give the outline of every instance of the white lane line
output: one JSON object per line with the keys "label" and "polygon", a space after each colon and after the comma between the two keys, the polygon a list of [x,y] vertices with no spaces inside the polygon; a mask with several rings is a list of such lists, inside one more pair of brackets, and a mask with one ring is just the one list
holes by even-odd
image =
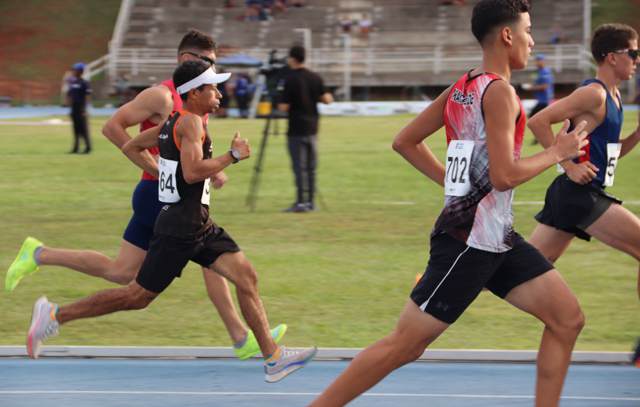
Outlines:
{"label": "white lane line", "polygon": [[[38,394],[47,395],[65,394],[70,395],[165,395],[192,396],[291,396],[295,397],[300,396],[316,396],[320,394],[316,392],[250,392],[180,391],[149,391],[105,390],[0,390],[0,395],[34,395]],[[445,393],[441,394],[431,393],[366,393],[361,396],[368,397],[390,398],[397,397],[401,398],[416,397],[446,398],[511,399],[534,399],[534,395],[509,395],[487,394],[449,394]],[[609,397],[587,396],[562,396],[563,400],[608,401],[640,401],[640,397]]]}
{"label": "white lane line", "polygon": [[[513,205],[543,205],[545,201],[515,201],[514,200]],[[629,200],[627,201],[623,201],[623,206],[632,205],[640,205],[640,200]]]}
{"label": "white lane line", "polygon": [[402,206],[415,205],[418,203],[414,201],[368,201],[364,202],[360,201],[353,201],[353,203],[360,204],[367,203],[375,205],[398,205]]}
{"label": "white lane line", "polygon": [[[350,201],[351,203],[360,205],[364,204],[379,205],[389,205],[406,206],[417,205],[419,202],[411,201]],[[516,206],[523,206],[538,205],[542,206],[545,202],[540,200],[541,201],[514,201],[512,204]],[[623,206],[636,205],[640,205],[640,200],[627,200],[623,202]]]}
{"label": "white lane line", "polygon": [[50,120],[36,121],[0,121],[0,125],[36,126],[50,126],[67,125],[71,124],[71,122],[59,119],[48,119]]}

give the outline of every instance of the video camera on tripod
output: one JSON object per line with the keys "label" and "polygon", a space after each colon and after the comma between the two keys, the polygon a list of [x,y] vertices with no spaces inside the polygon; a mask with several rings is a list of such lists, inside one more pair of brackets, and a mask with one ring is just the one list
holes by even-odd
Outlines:
{"label": "video camera on tripod", "polygon": [[[258,89],[264,89],[259,96],[261,101],[256,111],[260,117],[266,118],[260,143],[248,194],[245,202],[252,212],[255,211],[257,200],[260,181],[260,176],[263,170],[263,166],[268,138],[270,134],[278,135],[278,118],[288,118],[288,113],[277,110],[278,103],[281,103],[286,79],[291,70],[288,65],[286,57],[280,58],[277,57],[277,50],[271,50],[269,53],[269,58],[266,64],[260,70],[260,75],[258,79]],[[321,205],[326,209],[326,205],[319,190],[316,189]]]}
{"label": "video camera on tripod", "polygon": [[250,188],[246,200],[246,204],[250,207],[251,211],[255,210],[260,180],[267,143],[268,138],[270,134],[278,135],[278,118],[286,118],[288,114],[277,110],[277,105],[281,100],[284,89],[286,77],[290,70],[286,58],[278,58],[276,49],[269,51],[269,58],[266,64],[259,71],[260,75],[258,81],[259,89],[265,89],[260,96],[260,101],[256,110],[259,117],[266,118],[257,158],[255,162],[254,170],[250,184]]}
{"label": "video camera on tripod", "polygon": [[269,58],[266,64],[260,70],[260,74],[265,76],[266,95],[273,108],[274,108],[280,100],[284,86],[284,81],[286,76],[290,70],[288,66],[286,57],[278,58],[277,55],[277,50],[274,49],[269,52]]}

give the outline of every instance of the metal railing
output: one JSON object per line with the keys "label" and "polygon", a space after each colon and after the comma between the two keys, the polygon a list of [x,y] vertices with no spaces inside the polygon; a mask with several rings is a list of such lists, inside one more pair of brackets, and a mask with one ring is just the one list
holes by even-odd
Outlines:
{"label": "metal railing", "polygon": [[[111,56],[119,54],[123,42],[124,34],[128,27],[130,19],[131,10],[133,6],[134,0],[122,0],[119,11],[112,38],[109,44],[109,55]],[[112,82],[116,77],[116,67],[110,64],[108,70],[109,77]],[[108,58],[110,63],[113,63],[113,58]]]}
{"label": "metal railing", "polygon": [[86,80],[88,80],[104,71],[108,68],[109,60],[109,54],[107,54],[91,62],[86,65],[85,70],[83,76]]}
{"label": "metal railing", "polygon": [[[361,48],[352,48],[348,56],[343,48],[314,48],[310,53],[311,68],[322,74],[343,74],[348,67],[352,75],[372,76],[378,74],[394,74],[403,75],[413,73],[432,73],[436,75],[445,72],[465,70],[478,65],[482,59],[480,47],[451,47],[439,46],[437,47],[381,49]],[[153,76],[170,74],[176,66],[176,51],[172,49],[134,48],[119,48],[116,53],[109,55],[109,69],[113,69],[111,78],[117,73],[125,73],[135,76],[144,75]],[[555,73],[567,70],[584,72],[592,67],[590,55],[581,44],[536,45],[535,53],[545,53],[547,64]],[[264,61],[268,60],[269,49],[252,48],[238,51]],[[536,70],[535,64],[529,63],[527,71]],[[280,49],[278,54],[283,57],[288,50]],[[349,60],[349,66],[344,65]]]}
{"label": "metal railing", "polygon": [[[376,75],[392,78],[394,83],[402,85],[404,80],[414,75],[414,82],[423,80],[425,74],[431,76],[429,85],[447,85],[451,78],[447,78],[446,72],[461,72],[479,65],[482,60],[482,52],[478,46],[459,46],[455,47],[437,46],[435,47],[381,49],[369,48],[314,48],[308,53],[309,67],[320,73],[331,77],[331,86],[339,86],[348,94],[347,90],[351,88],[352,78],[356,78],[358,84],[376,85]],[[140,84],[151,84],[172,73],[176,65],[176,51],[171,48],[121,48],[90,63],[90,75],[95,75],[108,67],[110,82],[114,82],[118,75],[126,74],[134,78]],[[586,76],[594,66],[590,54],[582,44],[537,45],[531,57],[539,53],[545,53],[547,66],[557,73],[567,71],[573,74],[580,73],[580,77],[574,79],[577,81]],[[235,51],[244,53],[263,61],[268,61],[270,49],[252,48]],[[524,72],[535,71],[536,65],[531,61]],[[288,49],[278,49],[278,56],[285,56]]]}

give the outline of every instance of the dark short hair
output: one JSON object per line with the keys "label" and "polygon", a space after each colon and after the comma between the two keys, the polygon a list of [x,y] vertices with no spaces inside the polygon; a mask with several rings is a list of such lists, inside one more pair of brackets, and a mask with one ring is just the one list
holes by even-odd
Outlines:
{"label": "dark short hair", "polygon": [[521,13],[529,12],[530,6],[528,0],[482,0],[474,6],[472,16],[471,25],[472,33],[481,45],[488,34],[496,27],[509,24],[517,21]]}
{"label": "dark short hair", "polygon": [[300,63],[303,63],[305,60],[306,52],[304,47],[300,45],[295,45],[290,48],[289,54],[289,58],[290,57],[294,59]]}
{"label": "dark short hair", "polygon": [[196,29],[190,29],[184,36],[181,41],[178,47],[178,53],[183,52],[181,51],[192,49],[207,51],[211,50],[215,51],[216,47],[216,44],[211,36],[208,35],[203,32]]}
{"label": "dark short hair", "polygon": [[604,24],[597,27],[592,37],[591,44],[591,49],[592,55],[596,62],[600,63],[604,60],[608,53],[628,48],[631,40],[638,39],[638,34],[633,27],[623,24]]}
{"label": "dark short hair", "polygon": [[[201,74],[205,71],[211,67],[203,61],[197,60],[191,61],[186,61],[179,65],[175,70],[173,74],[173,82],[175,87],[177,88],[182,85],[195,78]],[[183,101],[186,101],[188,96],[188,92],[180,95],[180,96]],[[202,85],[196,89],[201,89],[206,85]]]}

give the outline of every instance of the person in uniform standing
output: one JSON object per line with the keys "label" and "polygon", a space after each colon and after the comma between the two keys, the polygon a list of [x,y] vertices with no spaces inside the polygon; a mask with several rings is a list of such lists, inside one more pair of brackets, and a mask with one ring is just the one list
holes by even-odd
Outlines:
{"label": "person in uniform standing", "polygon": [[67,96],[67,102],[71,109],[70,115],[72,120],[73,126],[74,142],[73,147],[70,153],[80,153],[80,140],[83,139],[85,147],[83,153],[87,154],[91,152],[91,143],[88,125],[88,119],[87,106],[90,101],[90,96],[92,92],[90,84],[82,77],[85,67],[83,63],[79,62],[73,65],[72,70],[73,75],[69,82]]}

